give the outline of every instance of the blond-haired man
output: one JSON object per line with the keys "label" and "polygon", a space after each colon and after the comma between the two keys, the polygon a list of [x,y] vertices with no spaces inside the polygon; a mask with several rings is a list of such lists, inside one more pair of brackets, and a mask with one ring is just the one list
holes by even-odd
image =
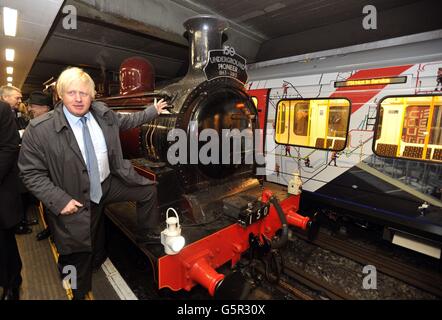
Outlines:
{"label": "blond-haired man", "polygon": [[136,173],[129,161],[123,159],[119,135],[119,131],[136,127],[157,117],[168,104],[161,100],[157,104],[146,107],[144,111],[128,114],[113,113],[104,103],[95,101],[95,85],[90,76],[80,68],[69,68],[60,75],[57,82],[57,91],[61,100],[52,111],[31,121],[23,137],[19,160],[20,174],[26,186],[49,210],[48,221],[54,236],[55,243],[60,254],[59,261],[61,270],[68,265],[75,266],[77,277],[77,287],[74,291],[74,299],[83,299],[86,293],[91,290],[92,270],[100,266],[106,256],[104,250],[104,237],[103,208],[107,203],[130,200],[137,201],[138,223],[140,238],[150,242],[159,242],[159,214],[156,201],[156,187],[154,182],[142,177]]}

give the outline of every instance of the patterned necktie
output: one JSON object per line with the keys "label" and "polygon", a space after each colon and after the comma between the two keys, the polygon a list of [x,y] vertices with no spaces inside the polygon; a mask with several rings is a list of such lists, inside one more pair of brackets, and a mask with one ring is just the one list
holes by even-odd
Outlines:
{"label": "patterned necktie", "polygon": [[85,150],[86,156],[86,162],[89,176],[90,184],[90,197],[91,201],[98,204],[102,196],[102,192],[99,172],[98,163],[89,130],[87,123],[87,117],[83,117],[80,119],[83,125],[82,131]]}

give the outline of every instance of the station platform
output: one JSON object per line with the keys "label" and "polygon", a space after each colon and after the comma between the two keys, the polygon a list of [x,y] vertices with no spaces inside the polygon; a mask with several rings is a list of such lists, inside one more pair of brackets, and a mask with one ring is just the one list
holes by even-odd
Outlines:
{"label": "station platform", "polygon": [[[20,293],[20,300],[70,300],[71,296],[70,290],[64,289],[57,266],[57,254],[55,246],[50,238],[39,241],[36,240],[36,235],[45,228],[40,215],[40,210],[36,207],[31,207],[28,213],[28,219],[38,219],[39,224],[31,226],[32,233],[20,235],[16,235],[17,242],[23,266],[22,271],[22,276],[23,280]],[[114,266],[111,260],[107,259],[99,270],[93,274],[92,292],[88,294],[87,300],[138,300]]]}

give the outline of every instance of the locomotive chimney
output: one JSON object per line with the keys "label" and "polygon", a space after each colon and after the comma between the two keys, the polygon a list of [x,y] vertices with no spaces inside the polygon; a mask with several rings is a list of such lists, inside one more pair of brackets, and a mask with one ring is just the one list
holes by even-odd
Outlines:
{"label": "locomotive chimney", "polygon": [[197,71],[202,71],[208,61],[208,51],[216,49],[222,49],[222,37],[223,33],[228,27],[228,23],[226,20],[222,20],[214,16],[208,15],[201,15],[190,18],[183,24],[187,31],[187,34],[190,46],[190,60],[188,74]]}

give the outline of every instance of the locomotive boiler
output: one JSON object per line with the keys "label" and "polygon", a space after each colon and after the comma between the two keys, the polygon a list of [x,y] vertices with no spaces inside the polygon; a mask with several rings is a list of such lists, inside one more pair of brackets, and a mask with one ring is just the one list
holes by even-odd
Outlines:
{"label": "locomotive boiler", "polygon": [[[223,54],[222,45],[223,33],[227,28],[227,22],[210,16],[199,16],[185,21],[191,54],[188,72],[184,78],[177,82],[153,92],[138,92],[147,89],[153,89],[153,85],[137,84],[134,78],[142,82],[147,80],[149,76],[142,77],[143,68],[139,68],[140,64],[133,63],[128,67],[123,65],[122,74],[122,95],[104,100],[111,106],[121,109],[133,108],[151,102],[153,97],[166,99],[171,106],[167,114],[162,114],[154,121],[144,125],[133,133],[132,137],[137,136],[137,145],[132,150],[132,157],[146,157],[151,167],[162,168],[168,164],[167,154],[169,147],[176,141],[167,141],[168,133],[173,129],[182,129],[187,133],[187,137],[198,137],[202,130],[209,128],[214,129],[221,135],[223,129],[236,129],[240,131],[257,128],[256,122],[257,116],[256,108],[243,87],[246,80],[245,61],[237,55]],[[253,165],[242,165],[228,164],[206,165],[194,160],[195,152],[189,145],[186,159],[173,168],[175,178],[180,188],[174,191],[179,193],[196,191],[206,186],[234,180],[240,177],[249,177],[253,171]],[[242,145],[242,153],[249,151]],[[199,143],[198,151],[204,143]],[[220,64],[224,69],[217,69]],[[217,154],[222,154],[221,148]],[[212,70],[213,63],[216,70]],[[210,62],[209,58],[216,62]]]}
{"label": "locomotive boiler", "polygon": [[[169,207],[178,210],[186,246],[178,253],[165,255],[162,245],[146,245],[139,247],[151,260],[159,288],[168,288],[174,290],[189,290],[197,284],[204,286],[211,295],[222,295],[228,293],[230,298],[243,296],[244,288],[237,272],[226,276],[215,270],[230,261],[233,267],[244,252],[253,246],[270,249],[282,246],[287,239],[288,225],[294,225],[307,230],[312,224],[309,218],[298,215],[299,196],[287,196],[286,190],[276,185],[263,187],[262,182],[255,173],[255,161],[250,162],[244,161],[250,154],[254,157],[256,146],[260,147],[260,141],[256,143],[253,133],[259,126],[258,111],[243,85],[247,78],[245,60],[234,52],[233,48],[222,48],[223,33],[228,27],[227,22],[212,16],[205,15],[191,18],[184,23],[190,47],[189,69],[185,77],[177,82],[155,90],[153,81],[154,71],[148,63],[139,58],[128,59],[122,65],[120,73],[121,89],[119,96],[102,99],[117,112],[134,112],[156,99],[165,98],[171,107],[155,120],[131,131],[121,133],[123,151],[140,174],[157,182],[159,207],[163,215]],[[231,161],[235,156],[230,142],[226,144],[219,143],[216,150],[210,150],[213,162],[207,163],[197,157],[207,141],[197,141],[204,129],[210,129],[220,143],[227,132],[246,132],[247,137],[242,136],[239,149],[235,149],[241,161]],[[107,207],[105,214],[134,241],[135,209],[129,204],[115,204]],[[176,153],[172,147],[177,142],[173,133],[179,129],[186,139],[184,156]],[[252,145],[245,143],[243,137],[253,139]],[[181,159],[174,164],[170,159]],[[221,159],[227,154],[227,161]],[[282,200],[279,204],[276,195]],[[275,236],[279,229],[283,231]]]}

